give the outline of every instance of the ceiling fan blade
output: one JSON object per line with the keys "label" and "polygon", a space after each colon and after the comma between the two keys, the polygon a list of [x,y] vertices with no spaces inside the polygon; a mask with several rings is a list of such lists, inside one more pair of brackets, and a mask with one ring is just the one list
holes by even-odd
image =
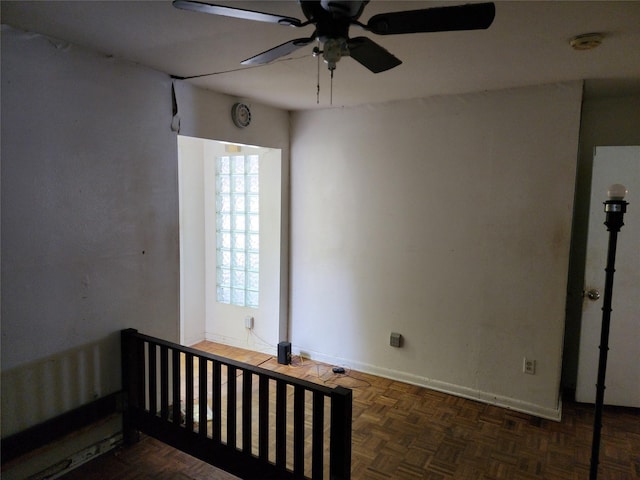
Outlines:
{"label": "ceiling fan blade", "polygon": [[495,16],[495,3],[478,3],[464,5],[437,7],[426,9],[378,14],[372,17],[366,26],[367,30],[380,35],[448,31],[487,29],[491,24]]}
{"label": "ceiling fan blade", "polygon": [[180,9],[188,10],[203,13],[263,22],[272,23],[297,27],[303,26],[302,22],[296,18],[266,13],[218,5],[192,0],[173,0],[173,6]]}
{"label": "ceiling fan blade", "polygon": [[402,62],[382,47],[367,37],[356,37],[348,41],[349,55],[354,59],[374,73],[379,73],[395,67],[401,64]]}
{"label": "ceiling fan blade", "polygon": [[307,38],[301,38],[292,40],[277,46],[241,62],[242,65],[246,65],[265,64],[287,55],[309,44],[315,40],[314,36]]}

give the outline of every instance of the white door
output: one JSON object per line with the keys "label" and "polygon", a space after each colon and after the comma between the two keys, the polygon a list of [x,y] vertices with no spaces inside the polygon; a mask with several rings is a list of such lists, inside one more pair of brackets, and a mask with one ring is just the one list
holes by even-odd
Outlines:
{"label": "white door", "polygon": [[584,291],[597,290],[601,296],[595,301],[584,295],[576,396],[578,402],[595,403],[603,299],[609,232],[604,224],[605,218],[603,203],[607,198],[608,185],[619,183],[625,185],[629,191],[625,199],[629,203],[618,238],[613,289],[608,359],[606,373],[604,403],[610,405],[640,407],[640,146],[626,147],[596,147],[594,156]]}

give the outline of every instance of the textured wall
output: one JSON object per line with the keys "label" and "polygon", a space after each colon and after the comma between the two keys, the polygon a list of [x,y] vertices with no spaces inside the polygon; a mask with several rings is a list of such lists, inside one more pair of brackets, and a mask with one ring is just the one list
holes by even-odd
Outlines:
{"label": "textured wall", "polygon": [[[297,349],[310,352],[325,360],[553,418],[557,418],[570,235],[580,115],[581,83],[572,83],[294,114],[292,124],[292,269],[291,294],[292,340]],[[522,374],[524,356],[537,360],[536,376]],[[389,333],[400,332],[406,340],[403,349],[389,347]]]}

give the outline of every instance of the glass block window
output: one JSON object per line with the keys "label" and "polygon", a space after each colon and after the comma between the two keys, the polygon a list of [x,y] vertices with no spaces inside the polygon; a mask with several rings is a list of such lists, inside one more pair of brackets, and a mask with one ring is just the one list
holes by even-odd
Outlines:
{"label": "glass block window", "polygon": [[233,155],[216,157],[216,274],[217,302],[255,308],[259,307],[259,155]]}

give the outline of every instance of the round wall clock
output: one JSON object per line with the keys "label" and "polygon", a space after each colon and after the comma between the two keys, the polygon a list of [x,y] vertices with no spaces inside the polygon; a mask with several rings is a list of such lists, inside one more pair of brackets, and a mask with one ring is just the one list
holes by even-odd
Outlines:
{"label": "round wall clock", "polygon": [[237,127],[244,128],[250,124],[251,120],[251,113],[249,108],[246,104],[242,103],[235,103],[232,107],[231,113],[233,122]]}

